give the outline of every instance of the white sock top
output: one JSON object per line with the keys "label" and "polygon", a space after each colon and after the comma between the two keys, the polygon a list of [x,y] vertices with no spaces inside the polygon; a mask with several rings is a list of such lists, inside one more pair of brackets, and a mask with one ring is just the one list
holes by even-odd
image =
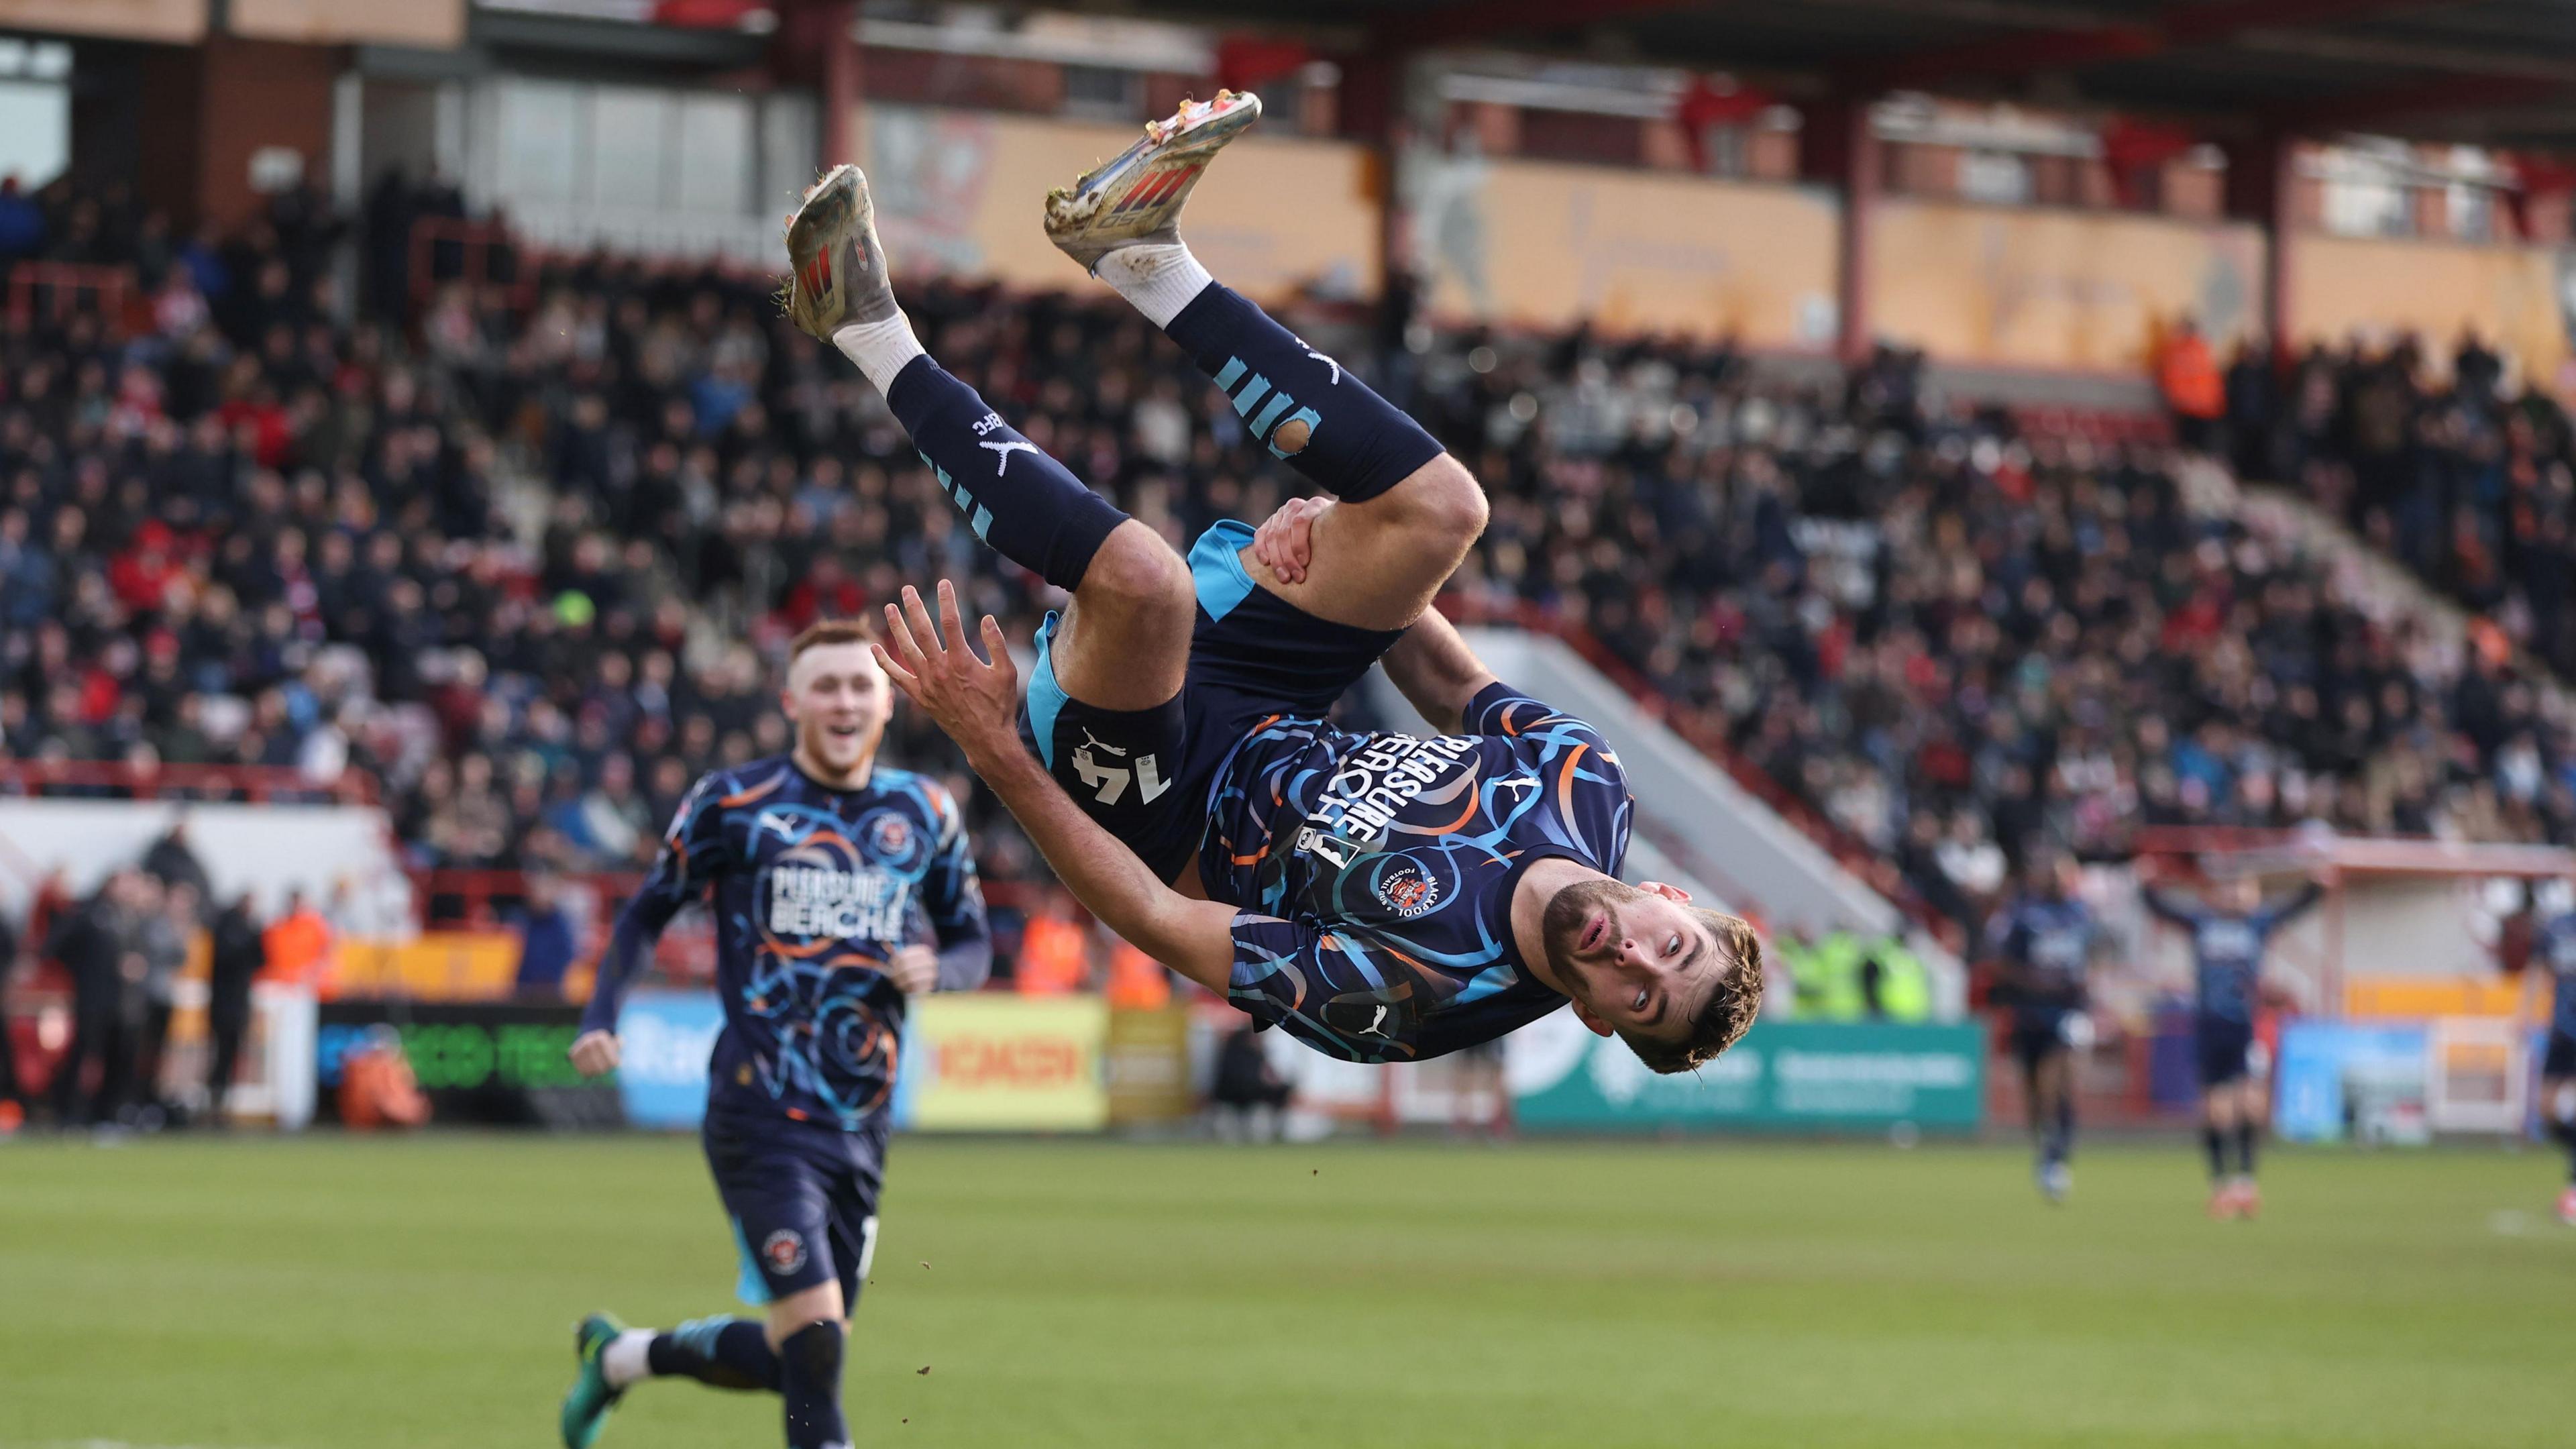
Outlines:
{"label": "white sock top", "polygon": [[650,1376],[649,1347],[656,1334],[646,1329],[628,1329],[610,1342],[601,1352],[602,1374],[611,1387],[622,1388]]}
{"label": "white sock top", "polygon": [[1164,328],[1214,280],[1183,243],[1142,243],[1119,248],[1101,256],[1094,274],[1119,293],[1159,328]]}
{"label": "white sock top", "polygon": [[883,394],[904,366],[926,352],[914,334],[906,317],[899,309],[892,316],[876,322],[857,322],[843,326],[833,333],[834,344],[862,370],[872,384]]}

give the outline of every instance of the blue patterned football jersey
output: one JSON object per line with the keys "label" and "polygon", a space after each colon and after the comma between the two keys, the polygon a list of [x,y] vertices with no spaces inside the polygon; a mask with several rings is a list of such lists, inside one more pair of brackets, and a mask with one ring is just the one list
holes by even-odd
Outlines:
{"label": "blue patterned football jersey", "polygon": [[1424,1059],[1496,1038],[1564,1003],[1565,998],[1528,974],[1513,937],[1509,907],[1521,873],[1536,860],[1565,857],[1615,876],[1628,846],[1633,802],[1617,758],[1593,727],[1498,683],[1480,692],[1464,712],[1464,734],[1437,738],[1346,731],[1312,718],[1278,717],[1262,722],[1236,746],[1219,771],[1199,864],[1212,898],[1238,907],[1230,1000],[1336,1058],[1370,1062]]}
{"label": "blue patterned football jersey", "polygon": [[2080,1009],[2088,999],[2086,981],[2092,957],[2104,938],[2089,908],[2081,900],[2024,894],[1996,914],[1989,926],[1991,952],[2016,968],[2017,976],[2000,994],[2025,1012]]}
{"label": "blue patterned football jersey", "polygon": [[703,776],[679,806],[650,876],[618,920],[583,1027],[609,1029],[623,989],[675,913],[711,888],[718,956],[716,985],[727,1019],[710,1061],[710,1108],[749,1109],[855,1130],[886,1105],[895,1076],[906,998],[879,970],[894,950],[911,943],[936,946],[942,990],[978,985],[990,963],[984,907],[958,804],[943,786],[911,772],[878,766],[862,788],[845,792],[821,785],[782,756]]}
{"label": "blue patterned football jersey", "polygon": [[2240,1023],[2252,1023],[2258,999],[2261,964],[2272,934],[2323,896],[2322,888],[2312,883],[2290,898],[2241,914],[2188,905],[2169,900],[2152,889],[2143,894],[2149,909],[2191,934],[2194,961],[2195,1007],[2200,1015]]}

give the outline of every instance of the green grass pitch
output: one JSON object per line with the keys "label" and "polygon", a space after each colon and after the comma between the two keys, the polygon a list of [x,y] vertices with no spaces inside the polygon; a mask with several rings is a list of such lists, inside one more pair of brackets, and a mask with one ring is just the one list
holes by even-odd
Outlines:
{"label": "green grass pitch", "polygon": [[[1468,1147],[1428,1143],[1286,1147],[906,1140],[896,1146],[874,1286],[860,1314],[846,1393],[859,1446],[1907,1446],[2090,1445],[2540,1446],[2576,1444],[2576,1234],[2545,1215],[2558,1172],[2544,1153],[2274,1153],[2260,1223],[2205,1221],[2195,1156],[2180,1146],[2103,1146],[2081,1157],[2073,1205],[2041,1204],[2014,1149],[1723,1143]],[[727,1308],[736,1261],[693,1140],[446,1135],[404,1140],[149,1140],[114,1150],[43,1140],[0,1146],[0,1449],[98,1444],[243,1449],[547,1446],[570,1362],[568,1325],[594,1305],[650,1325]],[[702,1449],[779,1443],[775,1401],[681,1382],[641,1386],[610,1421],[601,1449]]]}

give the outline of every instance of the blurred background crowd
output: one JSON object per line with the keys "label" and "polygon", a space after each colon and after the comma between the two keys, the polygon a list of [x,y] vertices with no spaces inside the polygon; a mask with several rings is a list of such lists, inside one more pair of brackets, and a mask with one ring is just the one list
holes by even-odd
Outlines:
{"label": "blurred background crowd", "polygon": [[[1954,404],[1924,385],[1920,359],[1887,350],[1846,374],[1789,373],[1707,345],[1383,329],[1319,303],[1291,321],[1377,378],[1479,472],[1494,500],[1492,527],[1455,584],[1459,606],[1580,634],[1677,723],[1818,820],[1877,885],[1920,902],[1965,942],[2040,842],[2107,858],[2138,824],[2292,825],[2564,844],[2576,830],[2565,712],[2514,660],[2567,648],[2568,429],[2553,405],[2506,387],[2473,350],[2435,391],[2411,349],[2229,371],[2227,436],[2198,449]],[[418,867],[635,871],[698,772],[784,749],[769,656],[804,623],[879,606],[906,580],[952,576],[1024,638],[1050,591],[974,544],[864,379],[776,316],[767,279],[607,256],[485,258],[487,281],[411,289],[409,222],[453,208],[453,190],[390,179],[355,219],[296,187],[239,235],[174,240],[161,217],[59,185],[0,207],[0,252],[132,262],[151,299],[152,328],[118,342],[83,311],[0,343],[0,738],[21,758],[285,766],[322,785],[354,769],[373,776]],[[1080,474],[1180,547],[1214,519],[1264,517],[1293,478],[1247,460],[1234,410],[1130,309],[1108,296],[1025,296],[940,282],[904,288],[924,343]],[[2448,645],[2237,507],[2225,455],[2278,470],[2499,623]],[[1042,867],[987,802],[975,821],[989,880],[1035,881]],[[959,768],[937,733],[899,711],[891,754],[932,771]],[[369,260],[351,324],[326,257],[352,225]]]}

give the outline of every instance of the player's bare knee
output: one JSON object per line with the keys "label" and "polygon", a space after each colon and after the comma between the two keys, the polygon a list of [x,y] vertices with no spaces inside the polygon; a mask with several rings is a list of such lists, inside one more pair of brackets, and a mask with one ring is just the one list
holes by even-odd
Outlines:
{"label": "player's bare knee", "polygon": [[1443,452],[1387,496],[1401,512],[1401,525],[1410,533],[1441,543],[1460,555],[1483,533],[1490,515],[1483,489],[1469,469],[1452,455]]}
{"label": "player's bare knee", "polygon": [[1130,617],[1168,611],[1186,619],[1195,602],[1194,584],[1188,566],[1158,535],[1131,520],[1112,533],[1092,560],[1075,596],[1088,606]]}

